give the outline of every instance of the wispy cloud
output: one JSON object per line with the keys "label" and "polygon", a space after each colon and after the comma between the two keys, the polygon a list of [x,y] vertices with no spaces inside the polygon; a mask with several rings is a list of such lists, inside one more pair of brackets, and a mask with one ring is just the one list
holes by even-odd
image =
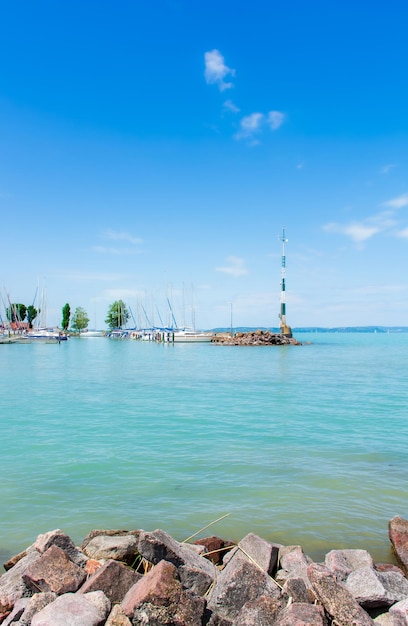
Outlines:
{"label": "wispy cloud", "polygon": [[243,276],[248,274],[248,270],[246,269],[244,260],[241,258],[233,256],[230,256],[226,259],[229,265],[222,267],[217,267],[216,271],[231,275],[235,277]]}
{"label": "wispy cloud", "polygon": [[138,245],[144,242],[140,237],[136,237],[126,232],[120,231],[108,230],[102,233],[103,238],[110,240],[119,241],[125,241],[134,245]]}
{"label": "wispy cloud", "polygon": [[248,139],[255,140],[264,129],[268,128],[272,131],[277,130],[284,123],[285,117],[284,113],[277,111],[271,111],[266,115],[260,112],[255,112],[242,118],[240,122],[240,130],[235,135],[236,140]]}
{"label": "wispy cloud", "polygon": [[139,249],[132,248],[126,247],[128,248],[121,248],[101,246],[93,246],[92,249],[95,253],[103,254],[120,256],[135,255],[142,253]]}
{"label": "wispy cloud", "polygon": [[397,236],[401,238],[407,238],[408,240],[408,227],[402,230],[398,232],[397,231]]}
{"label": "wispy cloud", "polygon": [[284,113],[274,110],[276,111],[271,111],[268,113],[267,122],[272,130],[277,130],[283,124],[285,117]]}
{"label": "wispy cloud", "polygon": [[223,109],[224,111],[228,111],[233,113],[237,113],[241,110],[229,99],[223,103]]}
{"label": "wispy cloud", "polygon": [[255,134],[259,132],[264,121],[264,114],[256,112],[242,118],[240,122],[240,129],[237,134],[234,136],[238,139],[253,137]]}
{"label": "wispy cloud", "polygon": [[206,52],[204,56],[205,66],[205,79],[208,84],[217,84],[221,92],[222,91],[232,88],[233,84],[230,82],[225,82],[224,79],[228,76],[235,76],[235,70],[230,68],[225,64],[223,55],[216,49]]}
{"label": "wispy cloud", "polygon": [[323,229],[328,232],[332,232],[349,236],[353,241],[357,243],[361,243],[372,237],[374,235],[381,231],[377,226],[370,226],[367,224],[361,222],[359,223],[355,222],[345,225],[341,225],[337,223],[331,223],[324,225]]}
{"label": "wispy cloud", "polygon": [[406,193],[394,198],[389,200],[382,203],[382,206],[386,206],[397,209],[404,208],[402,207],[408,206],[408,193]]}
{"label": "wispy cloud", "polygon": [[[140,246],[144,241],[139,237],[136,237],[129,233],[124,231],[117,231],[109,229],[101,233],[101,238],[107,240],[117,242],[119,245],[114,246],[96,245],[92,247],[92,251],[101,254],[121,256],[133,255],[141,253]],[[127,244],[131,244],[124,247],[120,246],[121,241]]]}
{"label": "wispy cloud", "polygon": [[351,222],[347,224],[331,223],[324,225],[323,229],[328,232],[343,234],[350,237],[355,243],[360,245],[367,240],[379,233],[389,231],[396,226],[397,222],[395,218],[395,211],[389,210],[377,213],[363,220]]}
{"label": "wispy cloud", "polygon": [[386,165],[381,168],[380,173],[385,174],[386,174],[390,173],[393,169],[397,167],[397,165],[392,163]]}

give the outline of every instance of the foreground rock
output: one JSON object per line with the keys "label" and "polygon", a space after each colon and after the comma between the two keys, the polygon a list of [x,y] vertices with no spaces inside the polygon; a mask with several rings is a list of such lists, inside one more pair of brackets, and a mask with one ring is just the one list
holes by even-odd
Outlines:
{"label": "foreground rock", "polygon": [[408,626],[408,581],[404,573],[408,564],[408,521],[398,517],[389,522],[389,535],[392,546],[404,571],[393,564],[376,564],[366,550],[333,550],[327,553],[324,563],[315,563],[303,551],[301,546],[282,546],[250,533],[236,545],[214,536],[197,540],[196,545],[180,543],[161,529],[150,532],[139,530],[94,530],[86,537],[79,549],[62,530],[51,531],[39,536],[33,544],[5,564],[6,571],[0,578],[0,625],[5,626],[185,626]]}

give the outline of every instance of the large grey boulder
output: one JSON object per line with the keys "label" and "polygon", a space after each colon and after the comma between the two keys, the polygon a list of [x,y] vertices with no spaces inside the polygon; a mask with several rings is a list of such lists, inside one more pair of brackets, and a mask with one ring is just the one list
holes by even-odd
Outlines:
{"label": "large grey boulder", "polygon": [[270,575],[276,570],[280,546],[269,542],[258,536],[253,533],[249,533],[242,539],[241,539],[236,547],[232,548],[230,552],[225,556],[223,562],[226,566],[230,560],[236,556],[244,558],[256,564],[263,570]]}
{"label": "large grey boulder", "polygon": [[234,626],[268,626],[275,623],[276,618],[282,607],[280,599],[275,599],[268,596],[260,596],[255,600],[246,602],[233,622]]}
{"label": "large grey boulder", "polygon": [[[76,594],[68,593],[58,597],[55,601],[49,604],[32,618],[31,626],[100,626],[105,622],[110,611],[110,601],[104,596],[103,592],[99,591],[91,594]],[[96,593],[100,596],[97,600]]]}
{"label": "large grey boulder", "polygon": [[83,549],[84,553],[89,557],[96,560],[105,560],[109,559],[123,562],[129,565],[133,564],[138,554],[138,543],[137,539],[133,534],[115,535],[105,535],[101,534],[94,537],[89,541]]}
{"label": "large grey boulder", "polygon": [[308,575],[314,590],[316,596],[332,619],[336,622],[336,626],[373,626],[374,622],[365,610],[361,607],[348,589],[342,583],[337,580],[336,575],[331,572],[325,566],[313,563],[308,568]]}
{"label": "large grey boulder", "polygon": [[385,606],[390,606],[408,597],[408,580],[400,573],[395,571],[383,572],[377,572],[373,569],[369,567],[365,567],[356,570],[349,575],[344,583],[358,603],[365,608],[371,608]]}
{"label": "large grey boulder", "polygon": [[358,549],[346,549],[342,550],[332,550],[325,555],[325,564],[328,569],[335,574],[338,580],[342,581],[346,580],[347,576],[352,572],[362,568],[374,568],[374,563],[372,557],[366,550]]}
{"label": "large grey boulder", "polygon": [[41,556],[38,551],[34,550],[29,552],[24,556],[10,569],[0,577],[0,615],[12,610],[17,600],[23,597],[30,597],[33,592],[25,583],[23,576],[27,569],[37,561]]}
{"label": "large grey boulder", "polygon": [[81,550],[84,550],[90,541],[94,538],[101,535],[108,536],[120,536],[131,535],[135,537],[137,542],[139,538],[140,530],[111,529],[92,529],[86,536],[83,540],[81,544]]}
{"label": "large grey boulder", "polygon": [[282,546],[279,551],[279,568],[275,576],[275,581],[284,588],[286,582],[291,579],[302,579],[310,595],[313,595],[311,584],[308,577],[307,570],[308,566],[312,563],[312,559],[305,554],[301,546],[297,545],[293,545],[289,546]]}
{"label": "large grey boulder", "polygon": [[203,596],[206,592],[216,577],[217,573],[216,567],[207,559],[199,555],[190,548],[178,542],[165,532],[159,529],[152,532],[141,531],[138,546],[139,553],[147,560],[153,564],[157,564],[162,560],[170,562],[177,568],[180,580],[184,588],[189,589],[198,595]]}
{"label": "large grey boulder", "polygon": [[279,600],[281,597],[281,590],[270,576],[258,566],[251,561],[238,556],[237,551],[228,562],[224,568],[220,573],[211,591],[208,595],[208,608],[216,614],[229,619],[235,619],[243,607],[245,603],[256,600],[261,596],[267,596],[274,600]]}

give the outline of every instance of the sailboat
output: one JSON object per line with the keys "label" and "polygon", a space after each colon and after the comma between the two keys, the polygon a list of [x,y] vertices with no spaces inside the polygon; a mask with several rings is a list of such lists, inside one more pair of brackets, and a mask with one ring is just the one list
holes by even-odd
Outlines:
{"label": "sailboat", "polygon": [[210,332],[196,330],[195,325],[195,319],[194,306],[192,303],[192,319],[193,327],[184,326],[178,328],[169,299],[167,299],[175,327],[171,331],[170,335],[171,335],[170,341],[174,343],[194,343],[211,342],[214,335],[214,333]]}

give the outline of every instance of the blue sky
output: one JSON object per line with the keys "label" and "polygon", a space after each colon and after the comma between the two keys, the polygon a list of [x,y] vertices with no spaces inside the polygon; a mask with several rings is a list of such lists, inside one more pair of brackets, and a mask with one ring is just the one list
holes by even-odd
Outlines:
{"label": "blue sky", "polygon": [[59,324],[64,303],[85,308],[92,326],[103,327],[109,305],[120,297],[130,306],[137,322],[144,322],[143,307],[152,322],[168,321],[167,297],[171,300],[178,323],[190,323],[193,309],[198,328],[229,326],[232,309],[234,326],[278,326],[281,254],[280,235],[284,226],[289,241],[286,248],[287,319],[291,326],[408,325],[407,253],[408,249],[408,90],[407,3],[402,1],[299,1],[158,0],[86,1],[23,0],[0,5],[0,206],[3,236],[0,249],[2,299],[32,304],[38,284],[46,291],[48,324]]}

